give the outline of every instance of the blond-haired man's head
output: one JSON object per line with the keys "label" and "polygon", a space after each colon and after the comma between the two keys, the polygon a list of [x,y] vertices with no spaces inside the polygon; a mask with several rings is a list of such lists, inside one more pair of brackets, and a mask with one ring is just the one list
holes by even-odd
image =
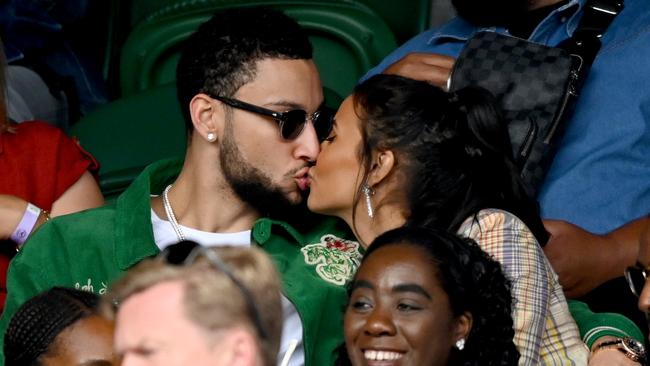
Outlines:
{"label": "blond-haired man's head", "polygon": [[[279,278],[269,258],[260,250],[253,248],[226,248],[200,249],[193,263],[181,265],[169,264],[163,256],[140,263],[115,284],[105,298],[104,310],[107,316],[116,319],[115,346],[125,366],[133,364],[166,366],[185,365],[271,365],[276,363],[281,335],[282,314]],[[229,276],[211,258],[215,253],[236,280]]]}

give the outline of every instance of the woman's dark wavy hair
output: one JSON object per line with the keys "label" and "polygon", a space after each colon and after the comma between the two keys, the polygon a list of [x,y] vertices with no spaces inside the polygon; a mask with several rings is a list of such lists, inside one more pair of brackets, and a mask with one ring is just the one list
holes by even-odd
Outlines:
{"label": "woman's dark wavy hair", "polygon": [[90,292],[67,288],[55,287],[30,299],[21,306],[12,318],[6,331],[4,339],[5,366],[41,366],[40,358],[48,352],[56,337],[65,329],[81,319],[97,314],[97,307],[99,303],[99,296]]}
{"label": "woman's dark wavy hair", "polygon": [[432,274],[437,279],[448,296],[453,314],[459,316],[467,312],[472,313],[473,324],[463,350],[452,349],[448,365],[453,366],[497,366],[518,365],[519,353],[513,341],[514,333],[512,315],[512,298],[509,282],[505,276],[499,263],[482,250],[472,239],[462,238],[452,233],[442,230],[409,227],[405,226],[385,233],[376,238],[370,246],[363,259],[361,265],[381,248],[394,245],[410,245],[421,249],[427,256],[436,270]]}
{"label": "woman's dark wavy hair", "polygon": [[[487,90],[476,87],[468,87],[452,93],[448,93],[427,83],[393,75],[377,75],[356,86],[353,95],[354,111],[361,120],[362,141],[360,155],[363,168],[363,182],[367,179],[370,169],[372,151],[391,150],[395,153],[397,166],[408,201],[410,212],[408,224],[412,226],[435,227],[457,232],[463,222],[483,209],[494,208],[506,210],[520,218],[531,230],[541,244],[545,244],[548,237],[538,213],[537,203],[529,198],[513,161],[509,136],[493,97]],[[356,195],[357,202],[361,196],[360,191]]]}

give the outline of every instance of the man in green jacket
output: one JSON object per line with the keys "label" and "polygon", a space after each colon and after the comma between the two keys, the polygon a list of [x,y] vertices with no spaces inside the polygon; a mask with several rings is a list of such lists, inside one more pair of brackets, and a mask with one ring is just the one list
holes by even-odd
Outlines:
{"label": "man in green jacket", "polygon": [[102,294],[110,283],[139,261],[180,240],[188,239],[207,245],[257,245],[270,255],[282,277],[284,324],[279,359],[297,344],[289,365],[333,365],[337,349],[342,342],[342,312],[346,299],[345,284],[354,272],[361,256],[356,242],[343,239],[347,231],[335,221],[311,216],[302,211],[303,197],[309,186],[308,168],[313,164],[319,151],[319,142],[330,134],[332,115],[322,108],[323,100],[321,85],[308,38],[296,22],[276,11],[249,8],[228,10],[217,14],[188,39],[177,68],[177,90],[188,132],[188,147],[184,161],[164,161],[149,166],[119,198],[113,205],[55,219],[42,227],[15,258],[9,272],[7,301],[0,322],[0,333],[4,335],[9,320],[19,306],[30,297],[55,285],[75,287]]}

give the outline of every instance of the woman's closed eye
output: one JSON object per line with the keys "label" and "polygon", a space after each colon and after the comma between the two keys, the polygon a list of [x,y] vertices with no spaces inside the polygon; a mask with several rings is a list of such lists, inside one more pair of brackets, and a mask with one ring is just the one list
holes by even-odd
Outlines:
{"label": "woman's closed eye", "polygon": [[362,312],[365,311],[372,309],[372,304],[370,300],[369,302],[369,299],[363,297],[359,297],[357,298],[353,298],[350,300],[350,304],[349,306],[356,311]]}
{"label": "woman's closed eye", "polygon": [[411,312],[418,311],[424,309],[424,307],[417,303],[412,301],[399,301],[396,307],[398,311],[403,312]]}
{"label": "woman's closed eye", "polygon": [[324,142],[329,142],[329,143],[333,142],[336,138],[336,135],[335,134],[331,134],[326,138],[325,137]]}

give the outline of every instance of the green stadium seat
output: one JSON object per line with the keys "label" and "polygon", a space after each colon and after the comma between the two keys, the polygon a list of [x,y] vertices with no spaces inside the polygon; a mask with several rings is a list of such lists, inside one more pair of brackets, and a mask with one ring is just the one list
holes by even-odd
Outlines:
{"label": "green stadium seat", "polygon": [[163,158],[184,156],[186,145],[185,125],[176,97],[175,86],[167,85],[119,99],[97,108],[85,116],[71,128],[70,134],[78,139],[81,145],[100,162],[100,189],[109,202],[127,187],[146,165]]}
{"label": "green stadium seat", "polygon": [[[425,30],[429,27],[432,5],[432,0],[403,0],[399,1],[383,0],[333,0],[343,2],[363,4],[377,13],[388,25],[400,44]],[[165,13],[184,11],[191,7],[205,6],[204,3],[215,2],[214,0],[141,0],[131,0],[129,7],[129,17],[130,27],[134,28],[138,23]],[[242,4],[251,2],[244,0],[220,0],[221,3],[228,2]]]}
{"label": "green stadium seat", "polygon": [[401,0],[397,1],[393,0],[347,0],[352,2],[363,3],[378,14],[388,24],[396,38],[398,43],[401,44],[418,34],[429,28],[432,4],[432,0]]}
{"label": "green stadium seat", "polygon": [[334,107],[349,94],[359,78],[369,69],[395,48],[397,44],[392,32],[385,22],[366,6],[356,3],[342,1],[298,0],[255,0],[251,1],[205,0],[204,1],[166,2],[172,4],[149,15],[131,32],[122,50],[120,69],[120,81],[123,96],[127,96],[160,85],[167,84],[175,80],[175,67],[178,60],[181,44],[201,23],[205,21],[217,10],[235,6],[267,5],[281,10],[298,21],[307,30],[314,47],[314,58],[321,74],[326,93],[329,97],[328,104]]}

